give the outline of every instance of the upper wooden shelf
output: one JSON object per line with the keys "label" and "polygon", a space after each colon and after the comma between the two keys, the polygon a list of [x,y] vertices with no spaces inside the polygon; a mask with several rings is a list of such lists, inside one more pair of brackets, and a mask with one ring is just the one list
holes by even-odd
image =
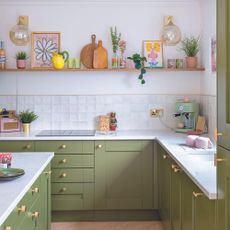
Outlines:
{"label": "upper wooden shelf", "polygon": [[[7,68],[9,69],[0,69],[0,72],[99,72],[133,72],[138,71],[140,70],[132,69],[124,69],[120,68],[106,69],[64,69],[60,70],[52,69],[33,69],[29,68],[25,69]],[[203,71],[206,69],[204,68],[197,68],[193,69],[189,68],[146,68],[147,72],[166,71],[175,71],[179,72],[184,71]]]}

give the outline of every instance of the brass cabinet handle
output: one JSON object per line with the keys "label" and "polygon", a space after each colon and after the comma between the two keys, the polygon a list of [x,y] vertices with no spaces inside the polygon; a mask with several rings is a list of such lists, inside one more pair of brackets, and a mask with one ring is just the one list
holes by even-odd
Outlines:
{"label": "brass cabinet handle", "polygon": [[32,215],[32,219],[37,219],[39,216],[39,212],[35,211],[36,212],[32,213],[31,217]]}
{"label": "brass cabinet handle", "polygon": [[22,206],[18,208],[18,212],[24,213],[24,211],[25,213],[27,209],[25,205],[22,205]]}
{"label": "brass cabinet handle", "polygon": [[221,132],[217,132],[219,131],[216,129],[214,131],[214,138],[216,142],[218,138],[218,137],[223,136],[225,135]]}
{"label": "brass cabinet handle", "polygon": [[44,171],[44,174],[47,175],[51,175],[52,171],[51,170],[49,171]]}
{"label": "brass cabinet handle", "polygon": [[181,172],[181,169],[179,168],[175,168],[173,169],[175,173],[180,172]]}
{"label": "brass cabinet handle", "polygon": [[67,191],[67,189],[68,188],[64,187],[63,188],[62,187],[60,191],[63,192]]}
{"label": "brass cabinet handle", "polygon": [[40,188],[36,187],[32,189],[32,194],[35,193],[39,193],[39,189]]}
{"label": "brass cabinet handle", "polygon": [[97,147],[100,149],[101,147],[102,149],[102,145],[100,143]]}
{"label": "brass cabinet handle", "polygon": [[59,162],[61,163],[66,163],[67,161],[68,160],[64,159]]}
{"label": "brass cabinet handle", "polygon": [[61,149],[66,149],[66,145],[64,143],[62,146],[61,144]]}
{"label": "brass cabinet handle", "polygon": [[173,169],[177,168],[178,166],[179,165],[172,164],[171,167]]}
{"label": "brass cabinet handle", "polygon": [[163,155],[162,158],[165,159],[167,158],[167,155]]}
{"label": "brass cabinet handle", "polygon": [[203,193],[199,192],[198,193],[193,191],[193,196],[197,198],[197,197],[205,195]]}
{"label": "brass cabinet handle", "polygon": [[12,227],[10,226],[8,226],[3,229],[5,230],[12,230]]}
{"label": "brass cabinet handle", "polygon": [[218,162],[222,162],[226,160],[222,158],[218,158],[216,153],[215,155],[214,153],[214,166],[218,166],[217,165]]}
{"label": "brass cabinet handle", "polygon": [[26,149],[30,149],[31,147],[31,145],[29,144],[24,147]]}
{"label": "brass cabinet handle", "polygon": [[66,173],[62,173],[60,177],[66,178],[65,177],[68,175]]}

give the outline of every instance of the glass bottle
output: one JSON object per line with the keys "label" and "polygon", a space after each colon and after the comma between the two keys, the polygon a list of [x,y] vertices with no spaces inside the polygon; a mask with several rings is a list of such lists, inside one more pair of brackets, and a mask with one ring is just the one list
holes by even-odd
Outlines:
{"label": "glass bottle", "polygon": [[5,69],[6,67],[6,53],[4,47],[4,42],[2,41],[0,41],[0,69]]}
{"label": "glass bottle", "polygon": [[114,52],[112,58],[112,68],[119,68],[119,60],[118,56],[116,52]]}
{"label": "glass bottle", "polygon": [[124,53],[121,53],[121,56],[119,60],[120,68],[126,68],[126,56],[125,58]]}

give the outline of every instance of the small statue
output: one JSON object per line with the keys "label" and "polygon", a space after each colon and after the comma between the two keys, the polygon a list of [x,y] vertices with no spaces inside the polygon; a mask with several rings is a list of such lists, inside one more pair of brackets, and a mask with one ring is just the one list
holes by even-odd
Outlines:
{"label": "small statue", "polygon": [[117,127],[117,123],[116,114],[115,112],[111,112],[110,115],[110,130],[112,131],[116,131]]}

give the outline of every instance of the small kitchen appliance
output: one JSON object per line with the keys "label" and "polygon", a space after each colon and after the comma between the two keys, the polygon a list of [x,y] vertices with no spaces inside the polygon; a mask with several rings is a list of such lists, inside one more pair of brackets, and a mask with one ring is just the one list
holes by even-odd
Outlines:
{"label": "small kitchen appliance", "polygon": [[175,114],[174,114],[177,119],[177,127],[175,130],[176,132],[185,133],[195,130],[196,126],[197,119],[199,114],[199,105],[197,102],[193,101],[186,102],[184,101],[177,101],[175,105]]}

